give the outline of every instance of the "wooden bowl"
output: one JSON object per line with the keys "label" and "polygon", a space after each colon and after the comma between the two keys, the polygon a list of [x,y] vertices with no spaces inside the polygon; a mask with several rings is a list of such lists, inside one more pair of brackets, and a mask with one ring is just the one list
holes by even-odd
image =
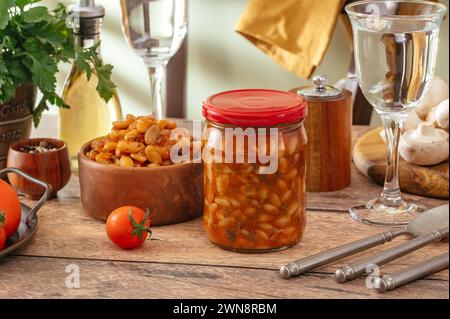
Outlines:
{"label": "wooden bowl", "polygon": [[[17,168],[31,176],[46,182],[51,185],[52,189],[51,197],[55,197],[58,191],[65,187],[69,181],[71,176],[71,170],[69,154],[66,144],[62,140],[47,138],[37,138],[33,139],[27,139],[11,144],[9,150],[7,160],[7,167]],[[14,173],[9,173],[8,177],[13,187],[18,191],[22,193],[27,197],[33,200],[41,198],[45,190],[41,187],[28,181]],[[28,153],[20,151],[20,148],[27,145],[38,145],[43,141],[53,145],[56,149],[43,153]]]}
{"label": "wooden bowl", "polygon": [[185,163],[155,168],[144,167],[140,168],[125,168],[112,164],[102,164],[86,158],[86,152],[92,141],[85,144],[78,155],[81,198],[83,207],[87,213],[96,218],[106,220],[111,212],[120,207],[129,205],[139,207],[145,210],[149,208],[152,225],[167,225],[190,220],[203,214],[203,163]]}

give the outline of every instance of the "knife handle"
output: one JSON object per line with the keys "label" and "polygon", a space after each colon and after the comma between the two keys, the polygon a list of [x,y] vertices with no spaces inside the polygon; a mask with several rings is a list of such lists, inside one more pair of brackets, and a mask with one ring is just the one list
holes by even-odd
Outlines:
{"label": "knife handle", "polygon": [[378,292],[384,292],[392,290],[426,276],[440,271],[449,268],[449,253],[444,254],[422,262],[418,264],[397,272],[390,275],[386,275],[381,278],[377,278],[375,282]]}
{"label": "knife handle", "polygon": [[298,276],[310,270],[323,265],[328,264],[337,260],[357,253],[370,248],[386,243],[403,234],[408,234],[409,232],[405,230],[400,230],[396,231],[390,231],[377,234],[364,239],[359,240],[327,251],[311,256],[292,262],[280,268],[280,277],[287,279],[291,277]]}
{"label": "knife handle", "polygon": [[336,270],[335,275],[337,281],[341,283],[352,280],[364,274],[368,268],[373,265],[380,266],[397,259],[423,247],[431,243],[440,241],[449,235],[449,228],[446,229],[438,231],[437,230],[430,233],[419,236],[402,244],[381,252],[367,259],[343,267]]}

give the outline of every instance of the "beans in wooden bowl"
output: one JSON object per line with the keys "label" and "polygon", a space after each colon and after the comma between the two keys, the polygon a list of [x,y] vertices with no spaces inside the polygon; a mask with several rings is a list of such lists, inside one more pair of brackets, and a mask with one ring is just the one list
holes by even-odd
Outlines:
{"label": "beans in wooden bowl", "polygon": [[191,161],[191,156],[182,156],[181,152],[174,154],[174,150],[181,150],[188,147],[190,151],[188,154],[194,154],[195,159],[194,149],[200,150],[200,145],[195,149],[196,144],[201,142],[194,142],[190,132],[184,128],[179,128],[175,122],[164,119],[157,120],[152,116],[141,116],[127,115],[124,120],[113,122],[113,127],[111,132],[107,136],[99,138],[93,141],[85,154],[88,158],[97,162],[107,164],[115,164],[119,166],[128,168],[135,167],[156,167],[173,165],[179,163]]}
{"label": "beans in wooden bowl", "polygon": [[[106,221],[110,213],[119,207],[126,206],[135,206],[151,212],[150,217],[152,225],[156,226],[177,223],[192,219],[202,214],[203,210],[203,164],[200,159],[201,141],[197,143],[187,129],[180,127],[174,122],[166,119],[158,120],[151,116],[139,116],[127,115],[123,121],[114,122],[110,133],[106,136],[90,141],[83,145],[78,155],[80,188],[81,201],[84,209],[90,216]],[[190,125],[184,121],[179,125]]]}

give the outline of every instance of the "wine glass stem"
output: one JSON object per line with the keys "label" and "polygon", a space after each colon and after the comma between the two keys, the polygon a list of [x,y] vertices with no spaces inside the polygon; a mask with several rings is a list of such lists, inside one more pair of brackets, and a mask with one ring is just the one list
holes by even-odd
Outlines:
{"label": "wine glass stem", "polygon": [[167,62],[160,62],[160,63],[149,65],[148,68],[151,90],[151,109],[152,113],[157,119],[161,119],[167,117],[166,94],[165,86],[166,70]]}
{"label": "wine glass stem", "polygon": [[387,148],[387,166],[385,180],[382,194],[380,195],[379,199],[383,205],[394,208],[398,208],[405,204],[405,202],[401,195],[398,176],[399,166],[399,142],[403,125],[405,118],[403,114],[399,116],[386,115],[380,114],[384,126]]}

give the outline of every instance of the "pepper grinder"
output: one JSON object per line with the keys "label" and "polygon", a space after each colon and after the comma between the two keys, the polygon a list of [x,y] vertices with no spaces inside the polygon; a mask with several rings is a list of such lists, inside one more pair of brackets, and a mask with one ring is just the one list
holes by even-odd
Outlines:
{"label": "pepper grinder", "polygon": [[308,114],[304,123],[308,138],[306,153],[307,163],[307,184],[306,188],[308,192],[325,192],[336,191],[348,187],[351,183],[352,119],[352,95],[350,91],[343,89],[341,90],[327,84],[327,79],[325,75],[318,75],[312,78],[314,86],[296,88],[290,91],[303,96],[308,103]]}

